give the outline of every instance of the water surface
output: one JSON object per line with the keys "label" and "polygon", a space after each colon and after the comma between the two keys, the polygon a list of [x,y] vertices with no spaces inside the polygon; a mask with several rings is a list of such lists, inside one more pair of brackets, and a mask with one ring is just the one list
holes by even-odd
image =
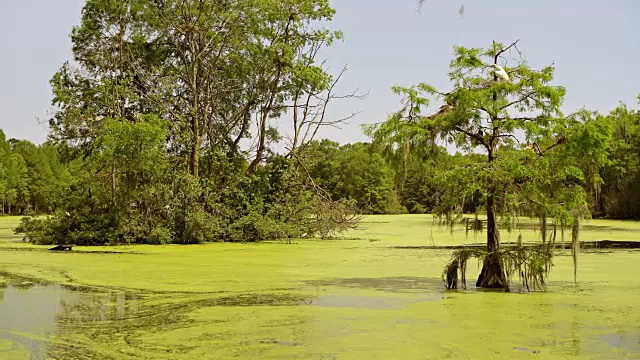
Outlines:
{"label": "water surface", "polygon": [[[431,244],[460,244],[469,241],[461,230],[454,234],[430,227],[426,217],[377,217],[354,237],[363,240],[297,241],[293,244],[214,244],[191,246],[147,246],[100,248],[79,248],[63,253],[48,252],[45,248],[12,242],[0,245],[0,349],[0,359],[424,359],[574,359],[640,359],[640,315],[637,298],[640,293],[640,250],[591,250],[580,255],[578,284],[574,285],[571,257],[559,250],[546,293],[477,291],[471,286],[479,268],[470,262],[468,290],[445,291],[439,276],[451,250],[427,248]],[[606,228],[591,230],[584,238],[595,238],[601,232],[616,240],[616,234],[607,234],[615,227],[631,228],[630,224],[605,223]],[[625,230],[619,238],[628,241],[634,232]]]}

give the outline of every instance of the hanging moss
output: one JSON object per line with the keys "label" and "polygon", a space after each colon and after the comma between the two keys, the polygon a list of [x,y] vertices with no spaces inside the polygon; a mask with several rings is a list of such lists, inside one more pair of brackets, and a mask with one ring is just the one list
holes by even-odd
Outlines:
{"label": "hanging moss", "polygon": [[[518,246],[505,248],[499,252],[499,259],[502,263],[504,271],[503,275],[497,274],[497,276],[506,278],[507,283],[505,289],[509,289],[508,285],[514,276],[518,277],[524,287],[529,291],[546,291],[546,279],[550,270],[553,265],[552,258],[552,247],[547,245],[538,245],[526,247],[519,245]],[[462,288],[466,288],[466,268],[469,259],[474,258],[482,262],[487,261],[492,254],[483,249],[461,249],[454,252],[449,262],[446,266],[443,272],[442,277],[444,284],[447,289],[458,289],[458,279],[460,278]]]}

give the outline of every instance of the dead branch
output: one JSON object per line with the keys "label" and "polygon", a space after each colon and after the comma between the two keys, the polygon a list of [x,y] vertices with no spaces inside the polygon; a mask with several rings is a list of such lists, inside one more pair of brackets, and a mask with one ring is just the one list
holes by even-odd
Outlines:
{"label": "dead branch", "polygon": [[[339,125],[344,123],[358,115],[361,111],[356,111],[347,116],[333,120],[326,120],[326,114],[328,106],[333,100],[348,99],[364,99],[369,94],[360,95],[357,90],[345,95],[338,95],[334,94],[335,88],[347,70],[345,65],[325,91],[317,92],[309,91],[305,93],[304,89],[299,89],[294,99],[294,119],[293,117],[294,132],[290,147],[286,156],[291,157],[295,151],[302,150],[315,138],[318,132],[321,127],[331,127],[340,128]],[[306,98],[301,105],[300,103],[300,97]]]}
{"label": "dead branch", "polygon": [[556,141],[556,142],[548,147],[544,150],[542,152],[543,154],[549,151],[558,146],[566,143],[567,141],[567,140],[564,136],[560,136]]}
{"label": "dead branch", "polygon": [[516,136],[512,134],[508,133],[501,133],[503,134],[499,134],[498,137],[511,137],[519,144],[520,142]]}
{"label": "dead branch", "polygon": [[[345,205],[343,200],[334,201],[326,190],[317,184],[305,164],[295,152],[291,152],[291,156],[295,159],[297,163],[304,172],[309,185],[318,198],[318,208],[316,210],[316,217],[315,222],[320,223],[329,221],[335,229],[327,231],[332,233],[337,227],[339,230],[350,229],[355,229],[361,221],[362,217],[355,209]],[[321,229],[321,236],[325,238],[328,234],[326,229]]]}

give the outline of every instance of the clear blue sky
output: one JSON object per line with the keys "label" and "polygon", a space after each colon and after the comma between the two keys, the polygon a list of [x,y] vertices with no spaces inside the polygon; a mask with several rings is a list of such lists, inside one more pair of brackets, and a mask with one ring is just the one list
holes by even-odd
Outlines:
{"label": "clear blue sky", "polygon": [[[343,142],[366,141],[360,130],[360,124],[380,121],[397,108],[399,99],[391,93],[390,88],[394,84],[409,85],[424,81],[446,89],[448,84],[447,73],[453,46],[486,47],[494,40],[505,43],[518,39],[530,65],[540,67],[556,61],[556,83],[568,87],[565,110],[570,111],[586,105],[590,109],[606,112],[615,107],[620,100],[635,108],[640,90],[640,71],[637,65],[640,54],[640,41],[636,36],[640,34],[640,0],[426,0],[421,14],[416,13],[416,0],[336,0],[331,2],[338,11],[332,26],[345,32],[345,40],[324,53],[336,71],[345,64],[350,68],[339,89],[346,92],[358,87],[371,94],[364,100],[335,103],[330,115],[339,116],[361,109],[361,114],[342,130],[325,131],[322,135]],[[0,126],[9,137],[26,138],[40,144],[46,137],[46,126],[37,124],[36,118],[46,119],[51,96],[48,81],[64,60],[71,58],[69,35],[72,26],[78,23],[83,0],[0,0]],[[465,7],[465,17],[461,19],[457,11],[463,3]]]}

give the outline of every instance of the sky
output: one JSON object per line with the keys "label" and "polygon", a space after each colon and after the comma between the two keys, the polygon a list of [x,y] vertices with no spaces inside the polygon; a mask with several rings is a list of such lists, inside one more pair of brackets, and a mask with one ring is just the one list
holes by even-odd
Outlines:
{"label": "sky", "polygon": [[[358,116],[339,129],[327,129],[319,135],[343,143],[368,140],[361,132],[361,124],[384,121],[390,113],[398,109],[400,99],[390,91],[393,85],[409,86],[422,82],[427,82],[447,92],[449,84],[447,73],[454,46],[487,47],[493,40],[508,44],[520,38],[519,46],[531,67],[538,68],[554,63],[556,68],[555,84],[565,86],[567,93],[563,110],[569,112],[584,107],[605,113],[616,107],[621,101],[637,109],[637,97],[640,92],[640,71],[635,65],[640,57],[640,41],[634,36],[640,33],[640,0],[426,0],[420,13],[416,12],[418,0],[331,0],[337,12],[330,27],[343,31],[345,39],[322,53],[335,73],[346,65],[348,70],[338,87],[338,92],[349,93],[356,89],[369,95],[363,100],[354,99],[337,101],[331,105],[329,116],[337,118],[359,110]],[[37,144],[45,141],[47,133],[46,120],[50,112],[51,92],[49,81],[65,60],[72,58],[69,34],[73,26],[79,23],[83,0],[0,0],[0,128],[10,137],[29,139]],[[464,4],[464,18],[457,12]]]}

